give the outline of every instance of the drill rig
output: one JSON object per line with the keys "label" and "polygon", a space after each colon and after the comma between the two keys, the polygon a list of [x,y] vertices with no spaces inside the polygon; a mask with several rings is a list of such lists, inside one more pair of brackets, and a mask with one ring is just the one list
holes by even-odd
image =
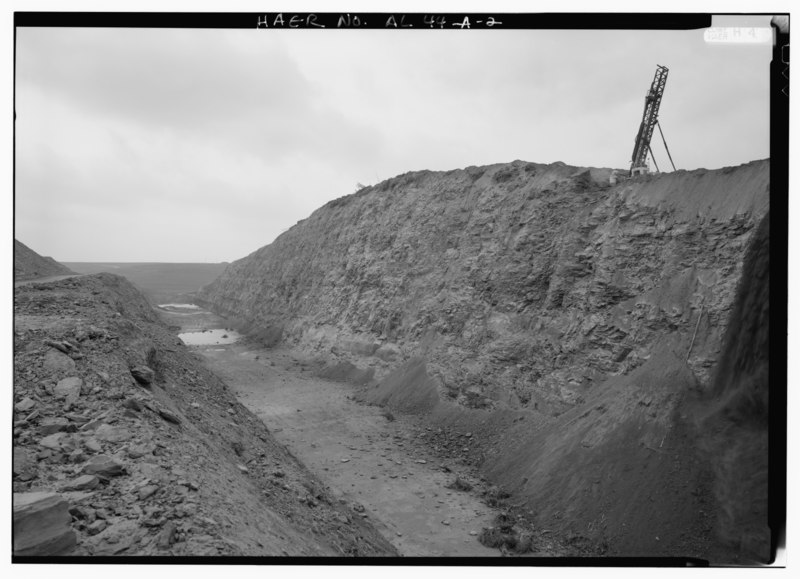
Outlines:
{"label": "drill rig", "polygon": [[658,120],[658,114],[669,70],[666,66],[658,65],[650,88],[645,97],[645,105],[642,119],[636,139],[631,161],[630,175],[632,176],[649,172],[649,166],[646,159],[649,152],[658,172],[658,166],[653,155],[650,144],[655,127],[658,126],[668,156],[674,171],[675,167]]}

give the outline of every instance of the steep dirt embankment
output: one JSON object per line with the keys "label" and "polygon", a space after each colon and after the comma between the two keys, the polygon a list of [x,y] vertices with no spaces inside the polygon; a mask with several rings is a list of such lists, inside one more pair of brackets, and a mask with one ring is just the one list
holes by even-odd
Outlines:
{"label": "steep dirt embankment", "polygon": [[52,276],[67,275],[76,273],[65,266],[59,263],[50,257],[44,257],[38,254],[16,239],[14,241],[14,274],[15,280],[24,280]]}
{"label": "steep dirt embankment", "polygon": [[719,352],[752,230],[769,208],[769,161],[759,161],[738,167],[657,175],[607,186],[609,171],[519,162],[433,174],[426,171],[403,175],[327,204],[265,247],[234,263],[200,295],[208,305],[224,315],[247,320],[265,344],[283,342],[328,364],[326,371],[368,385],[365,399],[431,415],[439,422],[480,432],[484,448],[470,451],[472,457],[528,507],[537,522],[604,545],[601,550],[619,554],[703,554],[712,519],[706,504],[707,473],[696,453],[695,434],[682,417],[682,402],[688,391],[707,388]]}
{"label": "steep dirt embankment", "polygon": [[[703,443],[716,472],[715,494],[722,509],[717,526],[717,531],[725,543],[740,552],[744,560],[764,562],[769,559],[771,535],[767,522],[769,499],[768,493],[769,383],[769,332],[770,242],[769,213],[758,228],[746,258],[742,280],[732,312],[723,350],[714,380],[710,403],[703,404],[705,414],[699,426],[710,434]],[[777,428],[782,420],[775,416],[773,427]],[[781,504],[780,497],[772,497],[776,504]]]}
{"label": "steep dirt embankment", "polygon": [[359,514],[340,502],[275,439],[260,420],[241,405],[223,382],[209,371],[157,317],[143,296],[125,279],[108,273],[15,288],[14,369],[14,555],[297,555],[388,555],[396,552]]}

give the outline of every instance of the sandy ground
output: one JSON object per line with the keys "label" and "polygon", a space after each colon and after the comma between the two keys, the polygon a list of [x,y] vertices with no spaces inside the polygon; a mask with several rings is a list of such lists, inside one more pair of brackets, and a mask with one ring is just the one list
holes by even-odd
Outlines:
{"label": "sandy ground", "polygon": [[[256,349],[242,344],[193,346],[206,359],[208,366],[230,386],[242,403],[262,419],[277,439],[283,443],[342,500],[364,506],[364,514],[404,556],[500,556],[500,551],[480,545],[477,537],[483,527],[491,527],[497,513],[472,494],[446,488],[457,476],[468,477],[472,474],[449,462],[445,473],[441,460],[434,457],[416,437],[421,428],[400,416],[391,421],[384,417],[380,408],[359,404],[351,399],[352,389],[349,385],[325,380],[314,376],[302,360],[295,359],[289,351]],[[170,323],[189,329],[221,327],[225,323],[204,312],[195,315],[169,316]]]}

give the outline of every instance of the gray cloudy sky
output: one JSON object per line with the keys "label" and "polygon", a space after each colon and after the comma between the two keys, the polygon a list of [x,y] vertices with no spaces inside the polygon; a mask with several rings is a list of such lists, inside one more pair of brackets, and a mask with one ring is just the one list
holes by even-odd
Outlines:
{"label": "gray cloudy sky", "polygon": [[[685,169],[734,165],[769,156],[768,78],[771,49],[769,44],[743,46],[706,44],[702,31],[562,31],[200,30],[19,28],[16,41],[16,238],[40,253],[64,261],[231,261],[251,253],[329,200],[354,192],[357,183],[371,184],[414,169],[444,170],[509,161],[562,162],[574,165],[627,168],[646,93],[658,63],[671,68],[659,118],[677,167]],[[662,171],[669,166],[660,141],[653,146]]]}

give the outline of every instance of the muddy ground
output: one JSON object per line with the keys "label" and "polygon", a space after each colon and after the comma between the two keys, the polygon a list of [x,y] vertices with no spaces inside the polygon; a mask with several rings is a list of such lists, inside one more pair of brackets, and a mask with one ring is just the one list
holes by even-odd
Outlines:
{"label": "muddy ground", "polygon": [[[354,386],[317,377],[313,362],[298,358],[296,353],[283,349],[265,349],[246,343],[191,346],[203,356],[208,367],[223,379],[243,404],[261,418],[278,441],[284,444],[341,499],[363,505],[365,517],[405,556],[437,556],[488,557],[501,556],[506,551],[484,546],[479,540],[480,531],[495,525],[501,510],[487,505],[483,498],[489,486],[475,471],[459,461],[435,455],[423,440],[431,429],[406,416],[395,416],[380,407],[361,404],[353,399]],[[166,321],[183,332],[225,327],[225,320],[207,312],[187,310],[183,312],[160,312]],[[554,541],[550,543],[539,541],[530,556],[558,556],[560,552]],[[471,491],[450,488],[457,479],[473,487]]]}

